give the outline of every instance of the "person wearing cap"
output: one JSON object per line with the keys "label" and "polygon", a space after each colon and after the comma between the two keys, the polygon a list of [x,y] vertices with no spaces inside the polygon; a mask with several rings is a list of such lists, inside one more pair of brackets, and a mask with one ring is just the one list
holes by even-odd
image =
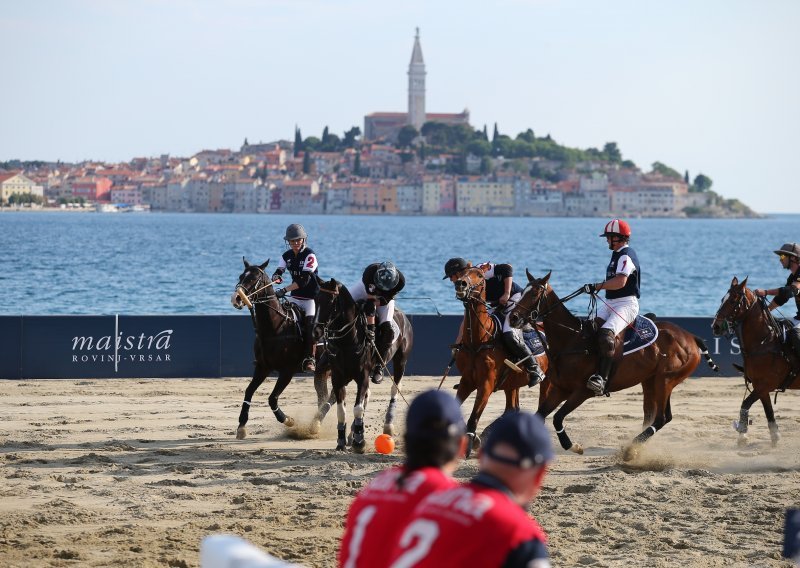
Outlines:
{"label": "person wearing cap", "polygon": [[[393,322],[395,305],[394,298],[405,287],[405,279],[403,273],[390,261],[370,264],[363,272],[361,280],[348,289],[354,301],[368,300],[365,306],[365,313],[367,321],[367,336],[370,341],[374,341],[380,359],[373,369],[371,375],[372,383],[379,384],[384,380],[380,370],[388,363],[387,359],[395,337],[395,331]],[[376,338],[376,319],[378,324]]]}
{"label": "person wearing cap", "polygon": [[773,289],[755,289],[754,293],[759,297],[774,296],[769,305],[770,311],[787,303],[790,299],[794,299],[797,311],[792,320],[793,326],[789,340],[796,355],[800,359],[800,243],[785,243],[780,249],[773,252],[778,255],[782,267],[790,271],[785,286]]}
{"label": "person wearing cap", "polygon": [[418,395],[411,403],[406,417],[405,446],[405,460],[403,465],[388,469],[379,474],[359,492],[348,511],[344,533],[338,557],[338,566],[348,568],[379,568],[388,566],[389,556],[405,522],[419,502],[432,492],[451,488],[458,484],[451,476],[466,451],[466,428],[458,402],[453,396],[441,391],[431,390]]}
{"label": "person wearing cap", "polygon": [[604,232],[599,235],[606,238],[608,247],[612,252],[611,258],[606,270],[606,280],[596,283],[586,284],[582,287],[586,293],[593,294],[602,290],[606,290],[606,300],[597,308],[597,317],[600,327],[597,334],[598,371],[587,380],[587,387],[597,396],[605,395],[608,380],[618,346],[621,341],[620,334],[634,322],[639,312],[639,307],[641,272],[638,258],[635,252],[629,245],[632,230],[626,220],[614,219],[606,224]]}
{"label": "person wearing cap", "polygon": [[[510,325],[510,314],[512,309],[521,297],[523,289],[513,281],[513,267],[509,264],[496,264],[488,262],[477,265],[484,273],[486,284],[485,294],[487,303],[502,322],[502,334],[504,346],[512,356],[522,361],[529,376],[529,388],[543,381],[545,377],[525,341],[521,332]],[[445,274],[443,278],[455,282],[465,274],[466,270],[472,267],[471,263],[460,257],[448,259],[444,268]],[[463,335],[463,320],[456,341],[456,345],[460,345]]]}
{"label": "person wearing cap", "polygon": [[524,411],[505,414],[491,426],[485,443],[479,451],[479,472],[472,480],[460,486],[432,494],[422,500],[404,526],[393,552],[391,567],[437,568],[444,566],[458,566],[546,568],[550,566],[546,534],[536,521],[528,515],[527,509],[541,487],[549,463],[554,457],[550,436],[541,417]]}
{"label": "person wearing cap", "polygon": [[315,372],[315,344],[313,333],[316,310],[315,305],[315,297],[319,291],[318,278],[318,262],[315,252],[307,246],[307,233],[301,224],[292,224],[287,227],[284,238],[290,248],[282,254],[278,267],[272,275],[272,281],[277,284],[282,283],[282,274],[288,270],[292,278],[292,283],[280,289],[276,289],[276,297],[281,298],[290,293],[288,300],[302,309],[305,315],[303,328],[304,358],[302,365],[303,371]]}

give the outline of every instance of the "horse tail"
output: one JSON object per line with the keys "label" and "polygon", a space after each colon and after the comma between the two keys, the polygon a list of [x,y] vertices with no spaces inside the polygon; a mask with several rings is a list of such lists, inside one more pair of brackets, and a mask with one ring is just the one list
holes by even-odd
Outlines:
{"label": "horse tail", "polygon": [[713,360],[710,356],[708,349],[704,341],[699,336],[694,336],[695,343],[696,343],[701,353],[706,360],[710,368],[717,373],[721,372],[717,364]]}

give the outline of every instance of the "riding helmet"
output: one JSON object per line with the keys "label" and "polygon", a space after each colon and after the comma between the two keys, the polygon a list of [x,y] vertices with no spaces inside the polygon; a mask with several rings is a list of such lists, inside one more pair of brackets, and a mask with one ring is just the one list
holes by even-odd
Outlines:
{"label": "riding helmet", "polygon": [[796,243],[784,243],[779,250],[772,251],[776,254],[781,255],[791,256],[796,259],[800,260],[800,244]]}
{"label": "riding helmet", "polygon": [[374,276],[374,282],[377,288],[384,291],[388,291],[394,288],[399,282],[399,273],[393,262],[387,261],[380,264]]}
{"label": "riding helmet", "polygon": [[468,262],[464,259],[459,257],[455,257],[448,260],[445,265],[444,269],[445,275],[442,279],[447,279],[460,272],[468,267]]}
{"label": "riding helmet", "polygon": [[287,227],[284,240],[289,241],[302,238],[303,239],[307,239],[307,235],[302,225],[298,224],[292,224]]}
{"label": "riding helmet", "polygon": [[598,236],[605,237],[611,235],[619,235],[630,238],[631,234],[631,229],[629,225],[626,221],[619,219],[613,219],[606,224],[603,233]]}

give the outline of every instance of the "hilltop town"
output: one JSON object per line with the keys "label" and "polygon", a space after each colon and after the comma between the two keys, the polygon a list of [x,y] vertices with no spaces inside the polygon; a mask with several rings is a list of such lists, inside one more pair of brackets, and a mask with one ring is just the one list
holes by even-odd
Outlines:
{"label": "hilltop town", "polygon": [[624,157],[615,142],[607,142],[603,148],[574,149],[559,144],[548,134],[540,137],[531,128],[512,137],[501,133],[495,123],[492,134],[470,126],[468,109],[455,113],[428,113],[425,108],[425,66],[417,30],[408,71],[408,111],[399,112],[374,112],[364,116],[364,130],[355,126],[339,136],[325,128],[320,137],[305,137],[297,127],[293,139],[251,144],[246,138],[239,149],[203,150],[189,157],[139,157],[123,163],[84,162],[74,163],[12,160],[0,163],[0,208],[94,208],[111,211],[148,209],[152,211],[255,213],[540,216],[746,217],[759,215],[737,200],[727,200],[712,191],[712,179],[701,173],[692,178],[656,161],[646,173]]}

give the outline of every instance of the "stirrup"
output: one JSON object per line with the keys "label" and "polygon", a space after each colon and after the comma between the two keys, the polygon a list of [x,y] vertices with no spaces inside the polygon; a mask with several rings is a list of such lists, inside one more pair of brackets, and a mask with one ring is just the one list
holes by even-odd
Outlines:
{"label": "stirrup", "polygon": [[597,396],[601,396],[605,394],[606,381],[601,375],[595,374],[590,376],[587,382],[586,386]]}
{"label": "stirrup", "polygon": [[316,369],[315,361],[313,357],[308,357],[303,360],[302,364],[304,372],[305,371],[315,371]]}
{"label": "stirrup", "polygon": [[529,379],[528,387],[531,388],[541,383],[545,380],[545,376],[542,373],[540,368],[537,365],[534,369],[528,369]]}

